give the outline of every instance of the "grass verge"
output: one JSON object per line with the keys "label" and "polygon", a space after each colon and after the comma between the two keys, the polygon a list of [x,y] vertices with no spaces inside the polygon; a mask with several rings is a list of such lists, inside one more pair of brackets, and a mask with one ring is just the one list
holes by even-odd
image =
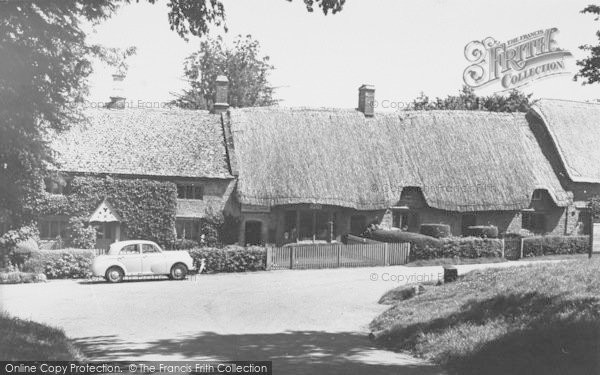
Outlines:
{"label": "grass verge", "polygon": [[81,354],[66,336],[62,330],[38,323],[11,317],[4,313],[0,313],[0,360],[9,361],[58,360],[82,360],[83,358]]}
{"label": "grass verge", "polygon": [[377,332],[378,342],[393,349],[409,351],[416,355],[444,365],[452,374],[600,374],[600,258],[590,260],[580,259],[570,262],[539,264],[511,268],[471,272],[455,282],[436,287],[429,286],[427,292],[398,303],[371,322],[371,329]]}

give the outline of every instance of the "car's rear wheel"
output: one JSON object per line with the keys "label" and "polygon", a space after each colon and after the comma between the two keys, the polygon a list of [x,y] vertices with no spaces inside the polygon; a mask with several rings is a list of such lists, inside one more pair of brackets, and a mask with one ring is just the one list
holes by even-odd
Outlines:
{"label": "car's rear wheel", "polygon": [[179,263],[174,265],[171,269],[170,274],[170,278],[174,280],[181,280],[185,279],[186,275],[187,275],[188,271],[187,267],[183,264]]}
{"label": "car's rear wheel", "polygon": [[123,280],[124,274],[123,270],[119,267],[114,266],[116,267],[110,267],[106,272],[105,277],[108,282],[115,283],[121,282]]}

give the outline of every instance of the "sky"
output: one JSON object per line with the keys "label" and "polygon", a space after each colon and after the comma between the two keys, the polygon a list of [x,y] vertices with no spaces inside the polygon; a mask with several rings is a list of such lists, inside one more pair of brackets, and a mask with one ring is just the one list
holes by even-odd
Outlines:
{"label": "sky", "polygon": [[[591,0],[347,0],[342,13],[324,16],[321,11],[307,12],[302,0],[223,0],[229,32],[213,28],[212,35],[223,35],[228,42],[239,34],[250,34],[260,42],[262,54],[269,56],[275,68],[270,77],[270,83],[277,88],[275,96],[285,106],[356,108],[358,99],[358,86],[371,83],[376,89],[376,99],[380,102],[387,101],[389,111],[395,102],[400,106],[416,97],[422,92],[432,97],[456,94],[463,85],[463,72],[469,64],[464,55],[465,46],[472,41],[491,37],[503,42],[540,29],[555,27],[560,30],[555,38],[560,48],[570,51],[575,57],[566,60],[566,70],[572,73],[533,82],[522,88],[525,93],[533,93],[535,98],[557,98],[579,100],[600,100],[600,84],[584,86],[572,78],[577,69],[574,61],[586,55],[578,46],[597,43],[596,32],[600,26],[593,16],[579,13]],[[110,19],[94,27],[89,40],[111,47],[136,46],[139,52],[129,60],[130,69],[124,84],[125,95],[129,100],[147,102],[169,101],[187,85],[183,72],[183,59],[199,48],[199,38],[191,38],[187,43],[169,28],[166,1],[160,0],[154,5],[143,2],[125,5]],[[111,69],[98,62],[90,80],[91,88],[89,99],[93,101],[107,101],[112,89]],[[475,91],[483,96],[501,89],[498,85]]]}

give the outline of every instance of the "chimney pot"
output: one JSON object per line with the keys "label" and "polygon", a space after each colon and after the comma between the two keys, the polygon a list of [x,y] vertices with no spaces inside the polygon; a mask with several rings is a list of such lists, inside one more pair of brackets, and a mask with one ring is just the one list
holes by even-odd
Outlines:
{"label": "chimney pot", "polygon": [[375,88],[374,85],[364,84],[359,87],[359,93],[358,110],[363,113],[367,117],[373,117],[374,115]]}
{"label": "chimney pot", "polygon": [[216,92],[215,99],[213,107],[213,113],[221,113],[225,112],[229,108],[228,99],[228,91],[229,81],[225,75],[219,75],[216,80]]}

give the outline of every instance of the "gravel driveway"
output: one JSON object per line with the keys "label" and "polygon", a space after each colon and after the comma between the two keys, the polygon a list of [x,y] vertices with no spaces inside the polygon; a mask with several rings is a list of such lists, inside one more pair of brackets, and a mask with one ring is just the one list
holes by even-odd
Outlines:
{"label": "gravel driveway", "polygon": [[[378,267],[372,268],[260,272],[240,274],[223,274],[195,276],[183,281],[131,281],[118,284],[79,281],[52,281],[45,284],[4,285],[0,287],[2,306],[9,314],[63,328],[68,336],[74,339],[87,357],[93,360],[157,359],[170,360],[273,360],[275,374],[312,373],[335,374],[436,374],[441,372],[438,368],[408,356],[378,349],[367,338],[369,322],[388,307],[377,304],[378,299],[386,291],[409,280],[439,277],[442,267]],[[479,265],[465,268],[470,269],[483,267]]]}

